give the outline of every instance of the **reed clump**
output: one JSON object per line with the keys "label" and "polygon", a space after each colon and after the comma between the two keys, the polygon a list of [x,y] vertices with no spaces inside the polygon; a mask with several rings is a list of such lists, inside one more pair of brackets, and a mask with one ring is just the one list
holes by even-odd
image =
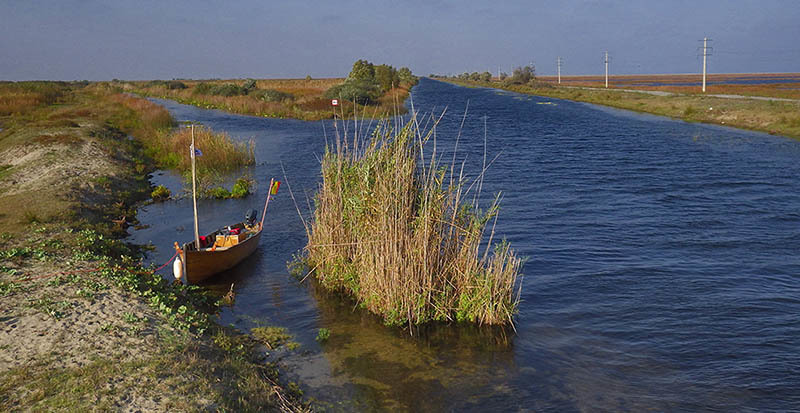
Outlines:
{"label": "reed clump", "polygon": [[419,324],[431,321],[466,321],[484,324],[510,324],[519,304],[521,286],[518,282],[522,261],[505,241],[494,242],[494,229],[499,207],[499,193],[486,211],[479,209],[476,196],[482,183],[481,176],[470,182],[452,166],[439,165],[436,153],[425,155],[424,144],[432,135],[434,128],[423,133],[412,121],[398,131],[381,122],[371,137],[362,143],[336,139],[335,147],[328,147],[322,161],[322,182],[315,199],[315,211],[309,229],[306,260],[324,288],[350,294],[366,309],[383,317],[388,325]]}
{"label": "reed clump", "polygon": [[[136,137],[143,145],[148,156],[155,160],[159,167],[166,169],[174,169],[190,179],[191,164],[190,147],[192,140],[192,130],[187,127],[174,129],[174,120],[165,108],[146,99],[123,93],[106,94],[107,101],[117,104],[128,110],[119,112],[110,120],[114,125]],[[200,193],[210,197],[227,198],[232,196],[230,191],[215,186],[224,180],[224,175],[255,163],[255,143],[252,139],[247,142],[237,142],[225,133],[218,133],[197,124],[194,128],[195,145],[203,155],[196,157],[197,180]],[[237,182],[238,188],[234,187],[235,197],[242,197],[249,194],[249,186],[243,189],[242,182],[249,183],[247,179],[241,179]],[[228,194],[222,197],[220,192],[211,192],[218,189],[222,189]]]}
{"label": "reed clump", "polygon": [[[237,142],[225,133],[215,132],[201,125],[195,125],[194,130],[195,147],[201,151],[202,155],[196,158],[196,170],[201,171],[208,171],[216,173],[230,172],[245,166],[253,165],[255,161],[255,143],[252,139],[247,142]],[[161,137],[160,145],[164,146],[164,153],[170,154],[167,162],[180,171],[191,171],[191,158],[189,148],[192,141],[192,128],[182,127],[165,137]]]}
{"label": "reed clump", "polygon": [[67,93],[75,84],[63,82],[29,81],[23,82],[0,82],[0,116],[16,114],[25,114],[38,107],[48,105],[55,103]]}

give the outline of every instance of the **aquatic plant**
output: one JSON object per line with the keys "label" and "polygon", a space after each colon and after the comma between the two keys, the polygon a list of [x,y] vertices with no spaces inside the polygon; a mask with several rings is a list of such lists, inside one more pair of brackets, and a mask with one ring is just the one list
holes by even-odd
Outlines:
{"label": "aquatic plant", "polygon": [[226,188],[222,187],[216,187],[208,191],[208,196],[212,198],[219,199],[227,199],[231,197],[231,194]]}
{"label": "aquatic plant", "polygon": [[326,328],[320,328],[317,335],[315,339],[316,341],[321,343],[326,341],[329,339],[330,335],[330,330]]}
{"label": "aquatic plant", "polygon": [[243,198],[251,193],[251,189],[253,182],[249,179],[244,177],[240,177],[235,183],[232,188],[230,197],[235,198]]}
{"label": "aquatic plant", "polygon": [[151,197],[154,201],[158,202],[163,201],[169,199],[171,193],[169,189],[162,185],[158,185],[151,193]]}
{"label": "aquatic plant", "polygon": [[[454,166],[439,165],[435,151],[427,154],[423,149],[436,127],[423,133],[413,120],[397,131],[385,122],[378,126],[370,139],[349,141],[337,137],[334,147],[327,147],[322,162],[322,182],[315,199],[313,220],[308,228],[307,263],[324,288],[349,293],[366,309],[382,316],[388,325],[417,324],[433,320],[476,322],[482,324],[510,324],[519,302],[520,286],[517,281],[522,261],[506,242],[494,243],[494,228],[499,208],[499,193],[485,211],[478,207],[482,175],[470,183]],[[491,222],[491,232],[485,241],[486,230]]]}

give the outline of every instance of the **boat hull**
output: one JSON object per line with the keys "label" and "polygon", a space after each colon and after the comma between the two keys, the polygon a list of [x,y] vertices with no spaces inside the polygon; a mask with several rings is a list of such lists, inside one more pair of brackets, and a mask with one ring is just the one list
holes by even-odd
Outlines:
{"label": "boat hull", "polygon": [[187,283],[194,284],[205,280],[216,274],[232,268],[255,251],[259,243],[262,231],[260,230],[242,242],[234,246],[225,249],[209,250],[198,250],[184,246],[185,256],[186,261],[185,274]]}

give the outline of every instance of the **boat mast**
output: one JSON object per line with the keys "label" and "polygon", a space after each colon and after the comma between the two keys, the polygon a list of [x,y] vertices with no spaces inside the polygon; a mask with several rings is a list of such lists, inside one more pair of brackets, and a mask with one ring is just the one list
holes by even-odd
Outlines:
{"label": "boat mast", "polygon": [[269,187],[267,191],[267,198],[265,204],[264,210],[262,214],[262,216],[260,228],[263,229],[263,225],[266,213],[270,198],[272,189],[274,183],[274,179],[275,178],[271,179]]}
{"label": "boat mast", "polygon": [[196,249],[200,250],[199,234],[198,223],[198,217],[196,197],[196,181],[195,162],[196,152],[195,148],[194,129],[194,124],[191,124],[191,131],[192,143],[190,148],[191,154],[192,176],[193,206],[194,214],[194,223],[195,245]]}

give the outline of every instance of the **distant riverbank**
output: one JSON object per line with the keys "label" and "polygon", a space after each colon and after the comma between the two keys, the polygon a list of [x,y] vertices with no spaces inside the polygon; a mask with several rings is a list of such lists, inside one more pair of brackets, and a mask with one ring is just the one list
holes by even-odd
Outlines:
{"label": "distant riverbank", "polygon": [[337,107],[332,105],[329,91],[344,84],[345,78],[309,79],[258,79],[158,81],[114,82],[110,84],[124,91],[144,96],[166,99],[207,109],[215,109],[238,114],[272,118],[291,118],[310,121],[333,118],[335,116],[381,117],[397,113],[406,113],[403,103],[409,95],[412,83],[400,83],[395,85],[368,102],[359,99],[356,104],[346,99],[340,99]]}
{"label": "distant riverbank", "polygon": [[519,85],[493,81],[486,82],[445,78],[439,80],[468,87],[481,87],[496,88],[526,94],[591,103],[674,118],[690,122],[698,122],[722,125],[758,131],[800,139],[800,102],[785,100],[764,100],[751,96],[720,96],[644,90],[623,89],[604,89],[588,87],[560,86],[544,82],[535,82]]}

